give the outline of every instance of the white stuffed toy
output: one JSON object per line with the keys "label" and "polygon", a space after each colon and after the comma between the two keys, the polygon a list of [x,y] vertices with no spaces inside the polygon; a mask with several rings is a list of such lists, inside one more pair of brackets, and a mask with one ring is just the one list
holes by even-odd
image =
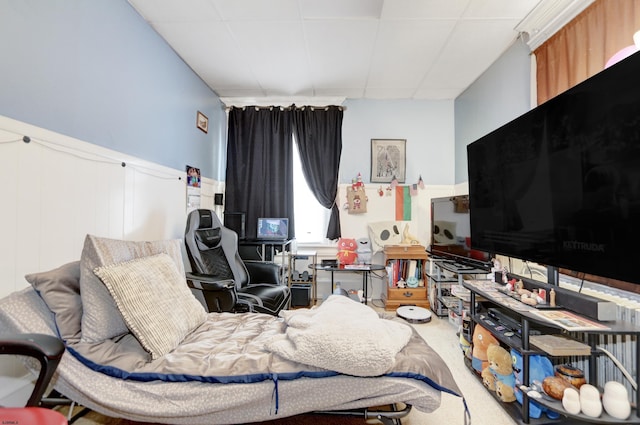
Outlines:
{"label": "white stuffed toy", "polygon": [[372,260],[372,251],[370,241],[368,238],[361,238],[356,240],[357,246],[356,250],[357,256],[357,260],[359,264],[371,264]]}

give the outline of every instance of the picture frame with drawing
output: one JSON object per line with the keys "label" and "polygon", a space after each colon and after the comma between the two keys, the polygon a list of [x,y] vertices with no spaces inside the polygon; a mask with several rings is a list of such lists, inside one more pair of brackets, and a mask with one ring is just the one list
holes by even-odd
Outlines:
{"label": "picture frame with drawing", "polygon": [[204,132],[204,133],[208,133],[208,117],[201,112],[197,110],[197,115],[196,124],[197,128]]}
{"label": "picture frame with drawing", "polygon": [[398,183],[404,183],[406,178],[406,139],[371,139],[371,176],[370,181],[373,183],[390,183],[395,178]]}

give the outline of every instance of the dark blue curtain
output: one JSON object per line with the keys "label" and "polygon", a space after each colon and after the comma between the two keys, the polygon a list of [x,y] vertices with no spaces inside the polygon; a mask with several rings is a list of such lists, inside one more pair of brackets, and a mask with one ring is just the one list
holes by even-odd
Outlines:
{"label": "dark blue curtain", "polygon": [[262,217],[289,217],[289,238],[295,237],[294,205],[293,200],[292,124],[291,111],[277,107],[269,108],[260,108],[252,107],[238,108],[232,107],[229,113],[226,177],[225,186],[225,212],[245,212],[246,236],[249,240],[257,237],[257,218]]}
{"label": "dark blue curtain", "polygon": [[335,106],[323,108],[306,107],[293,110],[293,126],[301,160],[303,172],[308,185],[322,206],[331,210],[331,216],[326,236],[330,240],[338,239],[341,235],[339,216],[339,209],[336,203],[338,184],[338,175],[342,146],[341,132],[343,116],[343,108]]}

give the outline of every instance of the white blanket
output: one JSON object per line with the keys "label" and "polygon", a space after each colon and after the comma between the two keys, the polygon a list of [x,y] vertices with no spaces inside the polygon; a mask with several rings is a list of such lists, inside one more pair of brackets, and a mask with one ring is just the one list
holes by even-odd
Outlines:
{"label": "white blanket", "polygon": [[287,359],[301,363],[356,376],[379,376],[390,370],[395,363],[395,356],[409,341],[413,331],[409,325],[396,321],[383,319],[371,308],[342,295],[331,295],[320,306],[309,309],[284,310],[279,313],[287,325],[285,334],[276,337],[266,344],[266,349]]}

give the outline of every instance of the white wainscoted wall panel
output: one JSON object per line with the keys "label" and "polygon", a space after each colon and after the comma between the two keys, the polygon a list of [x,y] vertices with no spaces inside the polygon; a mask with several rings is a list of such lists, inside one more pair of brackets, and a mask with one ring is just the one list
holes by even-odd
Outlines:
{"label": "white wainscoted wall panel", "polygon": [[[86,234],[129,240],[151,240],[183,237],[186,217],[186,170],[177,170],[151,163],[66,136],[5,117],[0,117],[0,253],[0,297],[26,286],[25,274],[54,268],[67,262],[79,259]],[[223,191],[224,184],[203,178],[201,207],[213,209],[213,193]],[[28,144],[23,141],[24,135],[32,139]]]}

